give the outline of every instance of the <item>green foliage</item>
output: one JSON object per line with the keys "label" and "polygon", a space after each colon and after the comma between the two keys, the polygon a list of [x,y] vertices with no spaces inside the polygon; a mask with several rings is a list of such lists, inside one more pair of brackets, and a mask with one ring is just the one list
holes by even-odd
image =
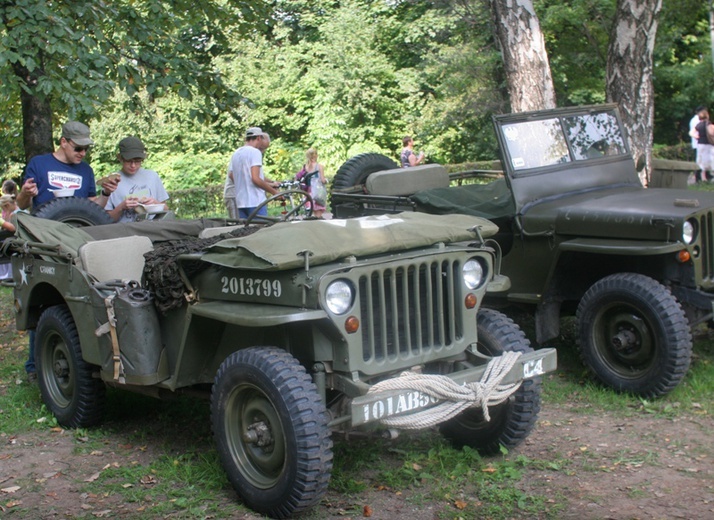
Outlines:
{"label": "green foliage", "polygon": [[[279,180],[291,178],[304,162],[304,150],[316,146],[329,178],[346,159],[361,152],[379,152],[397,158],[403,135],[411,134],[431,162],[450,163],[492,159],[497,155],[490,115],[507,110],[503,70],[493,37],[488,4],[482,0],[459,2],[349,0],[341,3],[318,0],[279,0],[273,4],[229,0],[194,3],[148,0],[93,3],[89,1],[44,3],[21,0],[0,7],[0,160],[10,175],[18,176],[23,162],[19,91],[52,100],[55,128],[68,117],[88,119],[97,145],[89,157],[98,177],[116,169],[116,143],[127,134],[143,138],[151,155],[146,165],[158,171],[169,190],[196,188],[223,181],[225,166],[248,126],[261,125],[274,139],[266,154],[266,175]],[[655,140],[664,145],[688,140],[686,124],[694,106],[713,102],[707,3],[685,0],[681,3],[664,2],[655,51]],[[544,31],[559,105],[604,102],[605,62],[616,0],[544,0],[534,3]]]}
{"label": "green foliage", "polygon": [[605,74],[610,27],[615,13],[615,0],[545,0],[535,4],[545,37],[557,99],[560,105],[569,105],[601,103],[605,101]]}

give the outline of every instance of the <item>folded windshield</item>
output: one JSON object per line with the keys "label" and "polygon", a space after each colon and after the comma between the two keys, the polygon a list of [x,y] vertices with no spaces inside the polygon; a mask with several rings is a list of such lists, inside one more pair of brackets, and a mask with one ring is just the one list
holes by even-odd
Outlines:
{"label": "folded windshield", "polygon": [[558,164],[595,159],[605,156],[619,155],[627,153],[619,122],[613,111],[557,117],[504,124],[502,130],[513,170],[519,171],[550,166]]}

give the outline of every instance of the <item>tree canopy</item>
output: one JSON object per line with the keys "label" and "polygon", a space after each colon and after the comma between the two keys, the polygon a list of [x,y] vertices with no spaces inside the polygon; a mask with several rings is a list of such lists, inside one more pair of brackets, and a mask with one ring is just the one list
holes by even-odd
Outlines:
{"label": "tree canopy", "polygon": [[[151,0],[30,2],[0,2],[0,150],[5,169],[17,176],[27,157],[52,148],[60,124],[69,118],[88,121],[97,144],[88,159],[100,175],[115,167],[116,145],[126,135],[139,135],[151,151],[147,163],[159,172],[171,189],[221,182],[229,156],[240,144],[247,126],[261,125],[274,138],[266,159],[270,175],[281,179],[294,175],[304,160],[304,149],[316,146],[329,177],[346,158],[366,150],[397,156],[403,135],[410,134],[432,162],[455,163],[496,158],[496,146],[489,116],[509,110],[508,83],[487,0],[343,0],[276,0],[272,3],[218,0],[197,3]],[[653,55],[654,131],[656,145],[687,141],[686,124],[695,105],[712,103],[714,76],[711,65],[708,4],[691,0],[663,3]],[[605,101],[607,53],[617,0],[534,0],[550,65],[558,105],[588,104]]]}

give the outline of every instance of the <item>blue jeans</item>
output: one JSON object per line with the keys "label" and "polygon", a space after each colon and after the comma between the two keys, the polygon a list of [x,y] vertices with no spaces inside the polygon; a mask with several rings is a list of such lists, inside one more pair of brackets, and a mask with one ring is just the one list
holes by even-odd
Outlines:
{"label": "blue jeans", "polygon": [[[245,208],[238,208],[238,217],[241,219],[247,219],[250,215],[255,209],[255,207],[249,207]],[[267,216],[268,214],[267,210],[267,206],[265,206],[256,214],[262,216]]]}
{"label": "blue jeans", "polygon": [[29,330],[29,353],[28,358],[24,365],[27,373],[36,372],[35,359],[34,355],[35,347],[35,330]]}

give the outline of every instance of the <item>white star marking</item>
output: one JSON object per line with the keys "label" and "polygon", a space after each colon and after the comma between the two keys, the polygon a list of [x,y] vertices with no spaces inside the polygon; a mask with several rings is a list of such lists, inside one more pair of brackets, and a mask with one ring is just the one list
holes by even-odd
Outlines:
{"label": "white star marking", "polygon": [[24,261],[21,269],[20,272],[21,281],[20,283],[21,287],[24,284],[28,284],[27,277],[26,267],[24,263]]}

